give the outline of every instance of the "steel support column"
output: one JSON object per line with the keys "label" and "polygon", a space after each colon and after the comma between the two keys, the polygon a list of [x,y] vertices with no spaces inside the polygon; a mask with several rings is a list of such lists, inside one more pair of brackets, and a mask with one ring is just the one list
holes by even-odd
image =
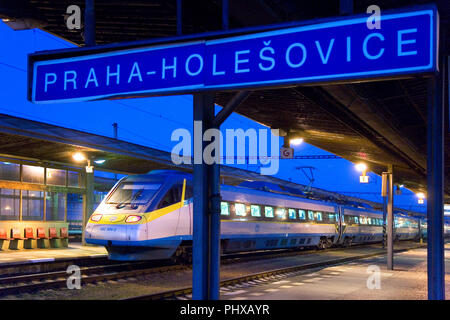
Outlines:
{"label": "steel support column", "polygon": [[352,15],[353,13],[353,0],[340,0],[340,15]]}
{"label": "steel support column", "polygon": [[88,46],[94,46],[96,45],[95,24],[95,15],[94,0],[85,0],[85,5],[84,26],[84,35],[85,45]]}
{"label": "steel support column", "polygon": [[93,212],[94,202],[94,173],[83,172],[85,189],[85,193],[83,195],[83,212],[82,241],[82,245],[85,245],[85,228],[88,221],[90,217]]}
{"label": "steel support column", "polygon": [[382,188],[381,193],[383,201],[383,227],[382,225],[383,231],[382,229],[383,234],[382,247],[384,250],[386,247],[386,234],[387,214],[387,201],[388,189],[389,173],[387,172],[383,172],[382,175]]}
{"label": "steel support column", "polygon": [[229,1],[227,0],[222,0],[222,29],[224,30],[228,30],[229,28]]}
{"label": "steel support column", "polygon": [[443,149],[444,151],[444,97],[443,93],[445,80],[443,75],[445,68],[443,60],[440,66],[441,72],[432,79],[429,80],[428,97],[428,139],[427,162],[427,217],[428,221],[427,236],[427,261],[428,283],[428,299],[433,300],[445,300],[445,271],[443,225],[444,204],[443,197],[444,157]]}
{"label": "steel support column", "polygon": [[205,164],[203,157],[203,151],[206,145],[202,138],[205,131],[213,127],[214,113],[214,102],[212,94],[194,94],[194,203],[193,226],[193,300],[215,300],[219,298],[219,278],[220,256],[220,189],[219,164]]}
{"label": "steel support column", "polygon": [[177,7],[176,5],[177,11],[177,35],[182,35],[182,0],[177,0]]}
{"label": "steel support column", "polygon": [[388,179],[387,184],[388,188],[387,192],[388,196],[387,211],[387,270],[394,270],[394,257],[393,253],[394,235],[394,228],[393,199],[393,165],[388,165]]}

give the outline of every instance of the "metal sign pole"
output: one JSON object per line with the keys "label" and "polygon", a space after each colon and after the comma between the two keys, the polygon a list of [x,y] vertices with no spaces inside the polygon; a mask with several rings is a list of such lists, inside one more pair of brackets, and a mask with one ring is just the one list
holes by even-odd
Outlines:
{"label": "metal sign pole", "polygon": [[428,178],[427,185],[428,192],[427,197],[428,239],[427,252],[428,292],[428,300],[445,300],[445,268],[444,251],[443,222],[444,206],[443,195],[444,157],[443,159],[444,138],[443,131],[444,127],[443,88],[445,83],[443,74],[444,66],[444,61],[442,60],[440,72],[433,78],[429,80],[428,113],[428,142],[427,165],[427,174]]}
{"label": "metal sign pole", "polygon": [[386,222],[387,214],[387,205],[388,181],[388,177],[389,173],[387,172],[383,172],[382,175],[382,186],[381,195],[383,199],[383,235],[382,248],[384,249],[386,246],[386,226],[387,220]]}
{"label": "metal sign pole", "polygon": [[387,270],[394,270],[394,257],[393,253],[394,235],[394,225],[393,202],[393,165],[388,165],[388,194],[387,217]]}
{"label": "metal sign pole", "polygon": [[194,120],[202,124],[200,129],[194,123],[194,172],[193,176],[194,188],[193,241],[193,300],[215,300],[219,298],[220,237],[220,195],[219,164],[213,164],[209,165],[204,162],[203,155],[205,144],[203,137],[204,132],[213,126],[214,114],[214,96],[211,94],[196,94],[194,97]]}
{"label": "metal sign pole", "polygon": [[95,15],[94,0],[85,0],[85,12],[84,27],[84,31],[85,45],[88,46],[95,46],[96,44],[95,23]]}

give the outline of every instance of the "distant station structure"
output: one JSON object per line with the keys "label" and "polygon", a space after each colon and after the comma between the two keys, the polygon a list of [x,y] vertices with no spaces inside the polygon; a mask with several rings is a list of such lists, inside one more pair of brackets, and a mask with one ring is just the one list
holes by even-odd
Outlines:
{"label": "distant station structure", "polygon": [[[388,233],[392,232],[393,184],[402,184],[415,191],[426,193],[428,202],[428,279],[430,299],[444,299],[443,220],[444,200],[450,200],[448,161],[448,141],[444,141],[444,131],[448,132],[448,74],[450,3],[446,1],[420,1],[426,7],[416,7],[417,1],[380,0],[377,4],[381,10],[381,15],[388,11],[390,19],[408,19],[413,11],[419,14],[431,9],[431,25],[421,23],[420,27],[429,26],[429,33],[423,35],[417,26],[396,31],[397,56],[416,56],[416,52],[403,47],[420,41],[431,40],[429,54],[430,66],[417,69],[409,64],[402,69],[401,62],[414,62],[408,58],[399,60],[392,67],[384,66],[363,75],[339,78],[339,73],[323,80],[300,78],[298,82],[276,79],[280,85],[276,87],[269,85],[276,80],[268,79],[265,86],[259,83],[257,87],[247,80],[236,83],[215,83],[212,78],[192,85],[186,93],[194,93],[194,119],[204,121],[207,125],[204,129],[217,127],[234,111],[272,128],[299,135],[307,142],[354,162],[364,161],[371,171],[380,174],[388,171],[390,199],[388,203]],[[57,89],[47,94],[48,85],[60,86],[57,75],[59,71],[52,59],[68,64],[80,60],[79,56],[104,55],[119,50],[141,50],[152,46],[198,40],[200,49],[215,58],[213,50],[223,44],[234,41],[224,39],[232,36],[251,41],[258,32],[276,32],[280,35],[288,28],[321,25],[342,27],[348,19],[365,19],[371,1],[342,0],[333,2],[321,0],[310,3],[295,1],[228,1],[136,1],[129,5],[118,2],[88,0],[78,2],[84,10],[84,24],[81,30],[69,30],[61,14],[67,9],[67,1],[54,1],[51,6],[42,1],[0,1],[0,17],[14,28],[39,27],[87,48],[37,54],[30,57],[30,67],[36,68],[30,74],[29,99],[35,102],[64,101]],[[194,179],[197,183],[194,192],[197,203],[194,215],[194,298],[213,299],[218,297],[218,259],[219,220],[218,216],[219,166],[201,164],[194,166]],[[125,97],[140,95],[164,94],[161,90],[140,92],[123,88],[122,92],[109,93],[106,89],[74,93],[68,100],[92,98]],[[361,49],[367,59],[377,60],[384,52],[380,45],[368,53],[368,40],[386,43],[383,34],[372,30],[365,38]],[[305,53],[305,46],[297,43],[287,51],[286,60],[290,67],[300,67],[305,61],[290,60],[290,49]],[[318,49],[322,63],[327,63],[329,56],[319,44]],[[225,108],[215,117],[211,110],[214,102]],[[64,79],[74,85],[76,70]],[[186,68],[187,74],[196,76],[199,69]],[[418,37],[411,40],[403,35],[417,32]],[[207,241],[207,246],[196,246],[201,240]],[[382,30],[393,31],[395,23]],[[245,63],[245,52],[238,61]],[[173,90],[164,90],[169,93],[181,93]],[[307,87],[301,83],[315,82]],[[44,76],[38,81],[31,77]],[[376,73],[378,79],[369,79]],[[405,26],[415,22],[412,18]],[[347,51],[351,44],[347,38]],[[392,250],[388,255],[392,261]]]}

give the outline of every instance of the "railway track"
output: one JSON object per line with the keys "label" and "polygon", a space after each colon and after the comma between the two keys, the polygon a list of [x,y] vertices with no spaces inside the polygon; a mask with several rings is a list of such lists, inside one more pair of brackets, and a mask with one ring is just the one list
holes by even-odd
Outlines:
{"label": "railway track", "polygon": [[[99,265],[80,267],[81,277],[81,281],[83,285],[91,283],[92,284],[113,280],[132,278],[165,272],[170,272],[190,269],[191,265],[175,265],[169,261],[136,262],[118,263],[112,263],[98,258]],[[48,289],[63,288],[67,287],[67,279],[69,275],[65,269],[55,271],[34,273],[0,277],[0,297],[8,295],[15,295],[23,293],[31,293],[36,291]],[[276,252],[270,251],[263,251],[233,254],[227,254],[222,257],[222,265],[230,264],[258,259],[268,259],[291,256],[310,254],[313,250],[294,251],[290,250],[277,250]],[[168,297],[174,297],[185,294],[189,294],[191,288],[184,288],[152,295],[131,298],[136,300],[147,299],[162,299]],[[254,278],[269,276],[275,274],[282,274],[284,269],[268,271],[260,274],[254,274],[234,279],[227,280],[220,284],[223,286],[232,283],[244,282]],[[298,266],[299,270],[303,268],[312,268],[322,265],[322,263]],[[342,250],[342,248],[330,248],[319,252],[327,252],[337,250]],[[332,260],[336,263],[346,262],[348,260]],[[360,245],[357,247],[364,247],[370,245]],[[351,258],[354,259],[360,259],[363,257]]]}
{"label": "railway track", "polygon": [[[80,268],[82,284],[95,283],[111,280],[115,280],[145,275],[162,272],[173,271],[185,268],[187,266],[175,265],[165,265],[157,267],[146,262],[136,262],[132,263],[128,263],[112,264]],[[28,293],[40,290],[51,289],[66,287],[69,274],[65,271],[58,271],[38,273],[27,275],[23,275],[0,278],[0,297],[13,294]]]}

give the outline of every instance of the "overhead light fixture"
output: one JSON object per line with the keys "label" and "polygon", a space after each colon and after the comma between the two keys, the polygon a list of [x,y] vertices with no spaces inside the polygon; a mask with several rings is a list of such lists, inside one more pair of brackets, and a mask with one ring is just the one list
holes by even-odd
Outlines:
{"label": "overhead light fixture", "polygon": [[359,163],[355,165],[355,168],[356,170],[361,172],[361,176],[359,177],[360,183],[368,183],[369,181],[369,176],[366,174],[367,170],[367,165],[364,163]]}
{"label": "overhead light fixture", "polygon": [[364,163],[359,163],[355,165],[355,169],[358,171],[362,172],[366,172],[367,170],[367,165]]}
{"label": "overhead light fixture", "polygon": [[97,159],[99,160],[95,160],[93,161],[97,164],[102,164],[106,162],[106,160],[104,159]]}
{"label": "overhead light fixture", "polygon": [[292,138],[294,139],[290,139],[289,142],[292,145],[296,145],[296,146],[301,144],[305,141],[304,140],[303,138]]}
{"label": "overhead light fixture", "polygon": [[85,161],[86,159],[85,155],[83,153],[79,152],[78,152],[74,154],[73,155],[73,159],[78,162]]}
{"label": "overhead light fixture", "polygon": [[424,204],[425,194],[421,192],[417,193],[416,192],[416,196],[418,197],[418,204]]}

